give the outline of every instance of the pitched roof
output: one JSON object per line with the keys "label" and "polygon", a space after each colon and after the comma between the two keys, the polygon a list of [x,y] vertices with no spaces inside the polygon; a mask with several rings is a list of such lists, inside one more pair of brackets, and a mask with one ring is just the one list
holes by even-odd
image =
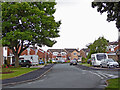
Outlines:
{"label": "pitched roof", "polygon": [[47,49],[53,53],[54,52],[60,52],[58,53],[63,52],[67,52],[63,49]]}
{"label": "pitched roof", "polygon": [[80,49],[83,50],[85,52],[89,52],[89,48],[82,48],[84,49]]}
{"label": "pitched roof", "polygon": [[115,42],[109,42],[108,45],[118,45],[118,41],[113,41]]}
{"label": "pitched roof", "polygon": [[77,49],[73,48],[66,48],[64,49],[68,52],[73,52],[75,49],[78,53],[79,51]]}

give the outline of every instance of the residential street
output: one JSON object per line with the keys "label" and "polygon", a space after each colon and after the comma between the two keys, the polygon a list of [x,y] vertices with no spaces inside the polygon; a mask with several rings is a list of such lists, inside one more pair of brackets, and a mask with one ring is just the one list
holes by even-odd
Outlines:
{"label": "residential street", "polygon": [[32,82],[25,83],[12,86],[6,86],[2,88],[104,88],[106,86],[104,82],[107,78],[113,77],[113,78],[118,76],[118,72],[116,71],[114,72],[110,71],[112,72],[106,71],[97,71],[83,70],[75,66],[71,66],[68,64],[56,64],[52,67],[54,68],[40,79]]}

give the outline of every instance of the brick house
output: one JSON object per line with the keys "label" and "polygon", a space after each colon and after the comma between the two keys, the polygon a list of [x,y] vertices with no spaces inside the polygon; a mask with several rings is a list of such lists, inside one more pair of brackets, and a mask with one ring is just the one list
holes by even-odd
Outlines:
{"label": "brick house", "polygon": [[90,49],[88,48],[84,48],[80,50],[82,57],[85,57],[85,59],[88,55],[90,51]]}
{"label": "brick house", "polygon": [[50,53],[50,58],[57,60],[67,60],[67,52],[63,49],[49,49],[46,51]]}
{"label": "brick house", "polygon": [[[45,59],[45,51],[43,51],[42,49],[37,49],[37,47],[30,47],[25,50],[21,54],[22,57],[23,55],[38,55],[39,58],[38,59],[42,59],[42,60]],[[8,63],[8,64],[12,64],[13,62],[15,62],[15,57],[14,57],[12,50],[7,47],[3,47],[3,54],[2,55],[3,55],[3,61],[2,62],[3,64],[7,64]],[[46,54],[47,56],[48,54]],[[47,53],[47,52],[46,52]]]}
{"label": "brick house", "polygon": [[85,51],[81,50],[80,51],[80,56],[86,58],[86,54]]}
{"label": "brick house", "polygon": [[118,52],[118,42],[116,41],[112,42],[109,42],[107,48],[107,50],[108,58],[112,58],[117,61],[118,61],[117,50]]}
{"label": "brick house", "polygon": [[72,48],[74,49],[70,48],[65,48],[65,50],[67,53],[67,59],[69,60],[73,60],[73,59],[77,60],[81,58],[80,53],[78,50],[79,49],[76,49]]}
{"label": "brick house", "polygon": [[118,46],[116,46],[116,48],[115,46],[111,52],[111,50],[107,51],[108,57],[109,58],[111,58],[117,61],[118,61],[117,50],[118,52]]}

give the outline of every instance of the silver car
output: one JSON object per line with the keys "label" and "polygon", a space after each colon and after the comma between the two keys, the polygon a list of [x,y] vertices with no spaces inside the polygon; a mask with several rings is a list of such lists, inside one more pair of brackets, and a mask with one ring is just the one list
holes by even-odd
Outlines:
{"label": "silver car", "polygon": [[118,62],[117,62],[110,58],[106,59],[102,59],[101,62],[100,67],[109,67],[107,68],[115,67],[119,67],[119,66]]}

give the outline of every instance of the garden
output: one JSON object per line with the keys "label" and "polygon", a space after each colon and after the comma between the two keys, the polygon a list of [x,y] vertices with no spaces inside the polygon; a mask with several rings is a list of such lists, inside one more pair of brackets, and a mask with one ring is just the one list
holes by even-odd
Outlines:
{"label": "garden", "polygon": [[1,80],[6,79],[16,77],[27,73],[38,69],[40,68],[30,68],[22,67],[14,68],[16,67],[9,65],[11,66],[3,65],[1,66],[0,67],[0,79],[3,79]]}

